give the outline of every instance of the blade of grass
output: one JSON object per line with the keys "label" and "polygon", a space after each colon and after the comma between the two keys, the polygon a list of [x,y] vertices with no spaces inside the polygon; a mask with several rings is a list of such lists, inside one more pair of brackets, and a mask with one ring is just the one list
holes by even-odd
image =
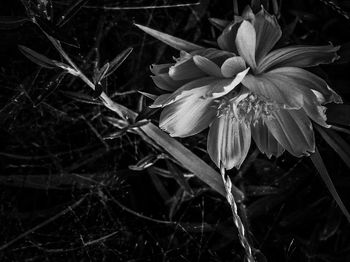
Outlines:
{"label": "blade of grass", "polygon": [[168,45],[178,50],[182,50],[188,52],[194,51],[205,48],[203,47],[198,45],[179,38],[170,35],[153,29],[148,27],[137,24],[133,24],[143,31]]}
{"label": "blade of grass", "polygon": [[340,197],[331,179],[327,170],[320,154],[317,148],[316,147],[315,152],[315,153],[310,156],[311,159],[315,167],[326,185],[332,196],[338,205],[349,222],[350,222],[350,215],[348,211]]}

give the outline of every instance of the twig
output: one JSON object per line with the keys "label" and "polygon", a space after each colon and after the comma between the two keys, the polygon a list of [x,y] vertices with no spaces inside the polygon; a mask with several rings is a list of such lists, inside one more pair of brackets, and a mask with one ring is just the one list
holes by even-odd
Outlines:
{"label": "twig", "polygon": [[236,201],[235,203],[234,197],[231,191],[232,189],[232,183],[230,178],[225,173],[225,169],[223,165],[222,165],[220,169],[221,174],[223,182],[224,182],[226,193],[226,198],[228,202],[230,205],[233,217],[234,224],[235,224],[238,230],[240,242],[244,249],[246,254],[246,258],[248,262],[255,262],[254,255],[253,257],[252,249],[248,241],[246,234],[245,228],[240,217],[238,213],[237,206]]}

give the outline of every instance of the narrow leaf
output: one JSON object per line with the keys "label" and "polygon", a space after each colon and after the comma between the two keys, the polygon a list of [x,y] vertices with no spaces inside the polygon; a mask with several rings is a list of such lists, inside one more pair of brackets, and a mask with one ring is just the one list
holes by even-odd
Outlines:
{"label": "narrow leaf", "polygon": [[350,222],[350,215],[336,190],[336,189],[329,175],[321,156],[317,148],[316,147],[315,153],[310,156],[311,159],[313,163],[327,187],[336,202],[349,222]]}
{"label": "narrow leaf", "polygon": [[331,130],[317,126],[315,126],[317,130],[321,135],[324,139],[334,150],[342,159],[346,165],[350,168],[350,147],[348,143],[340,136],[335,132]]}
{"label": "narrow leaf", "polygon": [[23,55],[25,55],[28,59],[37,64],[41,66],[49,69],[56,68],[57,66],[57,61],[53,60],[50,59],[43,55],[38,53],[31,49],[21,45],[19,45],[19,49]]}
{"label": "narrow leaf", "polygon": [[[151,140],[162,148],[167,152],[173,157],[187,169],[215,190],[224,196],[226,195],[225,190],[220,174],[198,157],[185,147],[178,141],[162,131],[157,127],[151,123],[148,124],[140,127],[140,128]],[[233,186],[232,190],[235,197],[236,201],[242,201],[244,196],[242,192],[237,188]]]}
{"label": "narrow leaf", "polygon": [[220,30],[224,30],[225,28],[230,22],[229,20],[225,20],[216,18],[209,18],[210,23],[215,27]]}
{"label": "narrow leaf", "polygon": [[69,21],[89,0],[80,0],[78,1],[68,8],[60,18],[58,22],[57,21],[57,26],[61,27]]}
{"label": "narrow leaf", "polygon": [[176,49],[181,51],[182,50],[188,52],[194,51],[205,48],[203,47],[198,45],[179,38],[170,35],[153,29],[148,27],[137,24],[135,24],[139,29],[161,41],[170,46]]}
{"label": "narrow leaf", "polygon": [[104,76],[107,77],[113,73],[114,73],[116,69],[118,69],[121,64],[123,63],[133,50],[133,48],[129,47],[117,55],[109,64],[110,64],[109,68]]}

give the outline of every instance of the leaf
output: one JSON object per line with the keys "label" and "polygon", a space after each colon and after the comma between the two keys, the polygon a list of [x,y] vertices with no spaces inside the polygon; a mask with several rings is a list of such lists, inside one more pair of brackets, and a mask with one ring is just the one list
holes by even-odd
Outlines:
{"label": "leaf", "polygon": [[350,147],[348,143],[340,136],[335,132],[331,130],[315,125],[315,126],[317,130],[321,135],[324,139],[334,150],[342,159],[346,165],[350,168]]}
{"label": "leaf", "polygon": [[136,171],[141,171],[146,169],[152,166],[159,160],[164,158],[164,156],[163,154],[157,155],[151,154],[143,158],[134,165],[130,165],[129,168],[130,169]]}
{"label": "leaf", "polygon": [[79,0],[67,9],[63,15],[61,15],[59,21],[57,22],[57,26],[61,27],[65,24],[81,9],[89,0]]}
{"label": "leaf", "polygon": [[327,112],[326,110],[327,118],[328,122],[332,123],[337,124],[343,125],[350,126],[350,105],[340,104],[332,104],[327,106]]}
{"label": "leaf", "polygon": [[11,17],[3,16],[1,17],[0,18],[0,29],[3,30],[10,30],[15,29],[22,26],[24,24],[28,22],[31,22],[31,20],[25,17]]}
{"label": "leaf", "polygon": [[226,27],[230,22],[229,20],[225,20],[216,18],[209,18],[210,23],[215,27],[220,30],[224,30]]}
{"label": "leaf", "polygon": [[58,61],[52,60],[43,55],[40,54],[31,49],[21,45],[19,45],[19,49],[23,55],[25,55],[28,59],[37,64],[43,67],[50,69],[58,67],[57,65]]}
{"label": "leaf", "polygon": [[115,70],[119,68],[119,67],[126,59],[131,53],[133,50],[133,48],[129,47],[117,55],[110,63],[109,70],[106,72],[105,77],[107,77],[113,73],[115,72]]}
{"label": "leaf", "polygon": [[93,77],[95,85],[99,83],[104,79],[102,78],[105,78],[107,72],[108,72],[110,65],[108,62],[101,68],[99,69],[96,68],[96,71],[94,73],[94,77]]}
{"label": "leaf", "polygon": [[194,51],[205,48],[203,47],[198,45],[179,38],[170,35],[153,29],[148,27],[137,24],[135,24],[139,29],[161,41],[170,46],[180,51],[182,50],[188,52]]}
{"label": "leaf", "polygon": [[[151,123],[147,124],[140,127],[140,128],[151,140],[162,148],[178,161],[182,166],[191,172],[204,182],[222,195],[226,197],[225,189],[220,174],[193,153],[179,142],[162,131],[157,127]],[[239,202],[243,200],[244,196],[242,192],[237,188],[233,186],[233,195],[235,196],[235,200]]]}
{"label": "leaf", "polygon": [[316,147],[315,152],[315,153],[310,156],[311,159],[318,172],[323,180],[334,199],[338,205],[349,222],[350,222],[350,215],[344,204],[341,199],[329,175],[321,156],[319,153],[318,149]]}

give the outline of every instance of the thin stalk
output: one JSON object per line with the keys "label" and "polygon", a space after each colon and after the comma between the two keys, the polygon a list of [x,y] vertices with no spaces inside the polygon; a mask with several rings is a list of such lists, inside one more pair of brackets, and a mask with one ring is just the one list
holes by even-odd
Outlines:
{"label": "thin stalk", "polygon": [[246,260],[249,262],[255,262],[255,259],[252,252],[252,249],[250,245],[246,235],[246,231],[241,219],[238,213],[237,205],[231,190],[232,190],[232,183],[230,177],[225,175],[225,170],[224,166],[221,166],[220,170],[226,193],[226,198],[231,208],[234,223],[236,226],[238,230],[240,242],[243,247],[245,251],[246,256]]}

